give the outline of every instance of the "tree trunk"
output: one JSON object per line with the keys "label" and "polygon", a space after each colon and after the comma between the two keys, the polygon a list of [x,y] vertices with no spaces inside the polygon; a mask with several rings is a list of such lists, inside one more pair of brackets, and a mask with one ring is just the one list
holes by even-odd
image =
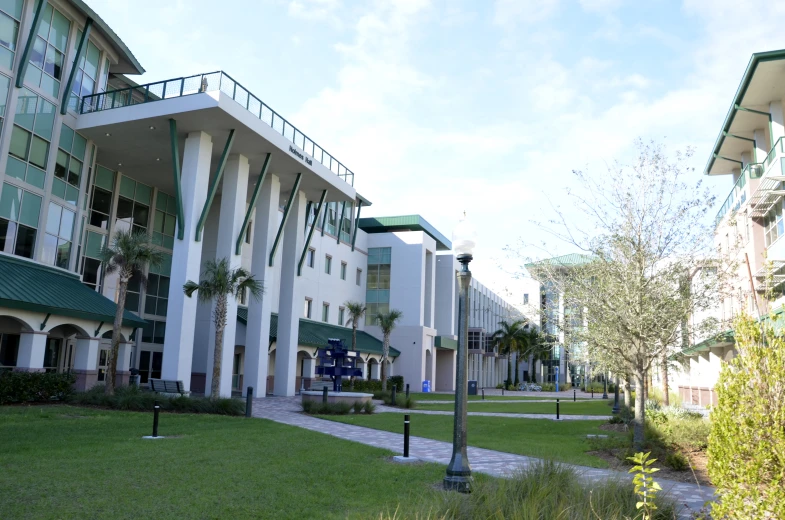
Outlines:
{"label": "tree trunk", "polygon": [[119,344],[121,340],[121,331],[128,283],[131,276],[124,270],[120,272],[118,300],[114,320],[111,348],[109,355],[107,372],[105,382],[105,395],[113,395],[115,389],[116,381],[117,361],[119,353]]}
{"label": "tree trunk", "polygon": [[663,402],[665,406],[669,406],[669,392],[668,371],[668,367],[667,365],[668,361],[667,357],[667,353],[664,352],[662,358],[662,372],[661,370],[662,380]]}
{"label": "tree trunk", "polygon": [[389,335],[384,333],[383,340],[383,352],[381,368],[382,391],[386,391],[387,387],[387,361],[389,350]]}
{"label": "tree trunk", "polygon": [[508,355],[508,369],[507,380],[504,384],[509,387],[512,383],[512,366],[511,355]]}
{"label": "tree trunk", "polygon": [[625,374],[623,383],[624,395],[624,406],[628,409],[632,407],[632,403],[631,388],[630,381],[631,377],[629,374]]}
{"label": "tree trunk", "polygon": [[357,325],[356,320],[353,319],[352,342],[352,350],[356,352],[357,334]]}
{"label": "tree trunk", "polygon": [[529,382],[534,382],[533,378],[534,372],[534,355],[530,353],[529,358],[528,365],[529,371],[528,369],[529,375]]}
{"label": "tree trunk", "polygon": [[227,299],[226,295],[219,295],[216,300],[216,307],[214,316],[215,334],[214,362],[213,366],[210,398],[213,399],[220,397],[220,389],[222,365],[223,335],[226,324],[227,308]]}
{"label": "tree trunk", "polygon": [[647,376],[645,372],[644,371],[643,378],[643,386],[642,384],[643,392],[642,391],[643,395],[644,402],[649,400],[649,381]]}
{"label": "tree trunk", "polygon": [[639,369],[634,375],[636,387],[635,410],[635,416],[633,420],[633,449],[637,452],[642,452],[644,440],[644,426],[645,422],[644,393],[642,390],[645,383],[645,372]]}

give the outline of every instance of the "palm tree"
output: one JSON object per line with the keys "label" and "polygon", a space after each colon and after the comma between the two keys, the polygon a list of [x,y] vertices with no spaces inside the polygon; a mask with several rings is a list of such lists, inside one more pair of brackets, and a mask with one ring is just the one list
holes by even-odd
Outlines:
{"label": "palm tree", "polygon": [[154,248],[151,243],[149,237],[145,232],[136,230],[132,231],[118,230],[115,234],[110,246],[102,248],[97,256],[105,266],[106,273],[119,272],[119,289],[113,327],[112,340],[105,383],[105,395],[113,395],[116,380],[117,362],[121,337],[121,330],[127,294],[128,284],[132,277],[138,276],[142,285],[146,286],[147,279],[144,272],[147,267],[160,265],[164,259],[164,253]]}
{"label": "palm tree", "polygon": [[350,323],[352,326],[352,350],[356,352],[357,334],[357,330],[359,322],[365,314],[367,308],[364,303],[355,301],[348,301],[344,304],[349,316],[349,318],[346,323],[347,327]]}
{"label": "palm tree", "polygon": [[189,280],[183,286],[184,293],[190,298],[194,292],[198,292],[199,301],[205,302],[216,301],[214,313],[215,337],[214,359],[210,397],[214,399],[220,396],[220,381],[224,330],[227,323],[227,312],[228,296],[239,297],[246,289],[254,299],[258,299],[263,292],[263,287],[261,282],[255,279],[253,275],[241,267],[232,269],[227,258],[219,260],[206,261],[201,281],[197,283]]}
{"label": "palm tree", "polygon": [[499,347],[500,353],[508,356],[508,372],[505,384],[508,387],[512,385],[512,370],[511,353],[519,351],[519,346],[523,339],[525,320],[517,320],[511,323],[503,320],[499,322],[500,328],[492,334],[493,341],[494,345]]}
{"label": "palm tree", "polygon": [[390,334],[403,315],[402,311],[392,309],[386,313],[381,313],[377,315],[377,323],[381,330],[383,335],[383,347],[381,371],[382,387],[382,391],[386,391],[387,368],[390,342]]}
{"label": "palm tree", "polygon": [[530,374],[529,379],[533,377],[533,367],[535,361],[544,359],[549,351],[549,348],[545,345],[539,332],[535,328],[531,327],[523,331],[519,347],[518,354],[518,363],[527,356]]}

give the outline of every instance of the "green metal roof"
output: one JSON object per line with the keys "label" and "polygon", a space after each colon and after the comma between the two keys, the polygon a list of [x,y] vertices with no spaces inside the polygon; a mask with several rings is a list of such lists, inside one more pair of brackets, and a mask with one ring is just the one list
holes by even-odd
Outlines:
{"label": "green metal roof", "polygon": [[445,336],[435,336],[435,347],[453,350],[457,350],[458,346],[457,340],[451,337]]}
{"label": "green metal roof", "polygon": [[113,65],[111,72],[115,73],[134,74],[143,74],[145,70],[127,46],[120,38],[96,12],[82,0],[71,0],[72,5],[80,10],[85,17],[93,19],[94,27],[97,27],[115,48],[121,58],[119,65]]}
{"label": "green metal roof", "polygon": [[[77,274],[46,266],[28,260],[0,254],[0,307],[24,310],[109,323],[113,322],[117,304],[84,285]],[[123,325],[131,327],[141,327],[147,322],[129,311],[125,311]]]}
{"label": "green metal roof", "polygon": [[697,344],[689,346],[680,352],[681,355],[690,356],[700,352],[707,351],[711,348],[722,344],[735,343],[734,331],[730,329],[708,338]]}
{"label": "green metal roof", "polygon": [[374,217],[364,218],[359,219],[359,228],[368,233],[384,233],[402,231],[420,231],[424,232],[433,238],[437,243],[437,251],[448,251],[452,249],[452,243],[434,227],[419,215],[406,215],[404,216]]}
{"label": "green metal roof", "polygon": [[[324,347],[328,345],[327,339],[343,339],[346,346],[351,347],[352,333],[351,328],[301,318],[299,322],[298,345],[317,347]],[[378,354],[382,354],[382,341],[363,331],[357,330],[357,350],[361,352]],[[270,327],[270,342],[277,340],[278,317],[277,313],[272,313]],[[238,306],[237,320],[247,326],[248,312],[247,307]],[[398,357],[401,352],[390,346],[389,356]]]}
{"label": "green metal roof", "polygon": [[540,265],[555,265],[559,266],[570,267],[587,263],[592,259],[589,255],[574,253],[572,254],[564,255],[529,263],[525,264],[526,269],[535,268]]}

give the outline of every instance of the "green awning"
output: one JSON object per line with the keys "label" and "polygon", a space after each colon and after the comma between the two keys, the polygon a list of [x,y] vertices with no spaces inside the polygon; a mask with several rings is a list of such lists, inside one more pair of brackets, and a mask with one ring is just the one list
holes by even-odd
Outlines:
{"label": "green awning", "polygon": [[441,348],[453,350],[457,350],[458,346],[457,340],[451,337],[447,336],[435,336],[435,345],[437,348]]}
{"label": "green awning", "polygon": [[437,242],[437,251],[449,251],[453,247],[450,241],[432,225],[419,215],[406,215],[404,216],[375,217],[359,219],[358,227],[367,233],[386,233],[402,231],[421,231],[427,234]]}
{"label": "green awning", "polygon": [[[352,328],[344,327],[301,318],[299,322],[298,344],[303,346],[324,347],[328,345],[327,339],[342,339],[347,347],[351,347],[352,339]],[[357,351],[376,354],[382,354],[382,341],[363,331],[357,330]],[[277,340],[278,317],[277,313],[271,313],[270,342]],[[248,312],[247,307],[238,306],[237,320],[247,326]],[[400,356],[400,352],[391,346],[388,354],[392,357]]]}
{"label": "green awning", "polygon": [[[0,254],[0,307],[30,311],[108,323],[113,323],[116,309],[115,303],[83,284],[77,274],[7,255]],[[123,325],[130,327],[141,327],[147,322],[129,311],[125,311]]]}

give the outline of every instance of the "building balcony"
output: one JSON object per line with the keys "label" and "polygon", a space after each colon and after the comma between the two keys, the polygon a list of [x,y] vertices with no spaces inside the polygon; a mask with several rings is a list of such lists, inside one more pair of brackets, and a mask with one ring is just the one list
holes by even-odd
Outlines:
{"label": "building balcony", "polygon": [[754,179],[758,179],[762,177],[764,169],[764,163],[749,163],[742,171],[740,175],[720,209],[715,219],[715,228],[719,226],[720,222],[730,213],[736,212],[750,197],[750,191],[752,187],[750,181]]}
{"label": "building balcony", "polygon": [[[301,157],[307,164],[316,161],[353,187],[354,181],[354,173],[315,142],[223,71],[214,72],[172,79],[95,94],[83,97],[79,106],[79,113],[86,114],[101,112],[136,105],[212,92],[219,92],[229,97],[242,107],[297,147],[305,152],[306,157]],[[290,153],[300,155],[299,151],[290,146]]]}

